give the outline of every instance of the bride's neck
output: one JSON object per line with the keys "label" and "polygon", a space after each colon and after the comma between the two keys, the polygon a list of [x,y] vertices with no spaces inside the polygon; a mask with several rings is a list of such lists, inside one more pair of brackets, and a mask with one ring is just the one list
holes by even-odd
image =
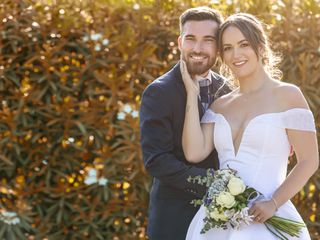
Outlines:
{"label": "bride's neck", "polygon": [[267,83],[271,81],[271,79],[269,75],[264,71],[261,71],[260,73],[252,75],[248,77],[241,79],[239,79],[239,93],[246,94],[248,94],[260,91],[261,90],[267,85]]}

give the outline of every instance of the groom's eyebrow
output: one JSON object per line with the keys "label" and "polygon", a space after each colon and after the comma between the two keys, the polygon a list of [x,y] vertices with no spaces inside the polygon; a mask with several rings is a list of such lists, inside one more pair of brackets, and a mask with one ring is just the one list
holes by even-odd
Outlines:
{"label": "groom's eyebrow", "polygon": [[[216,37],[217,36],[210,35],[206,35],[202,38],[209,39],[214,39],[215,41]],[[190,37],[194,38],[196,36],[192,34],[188,34],[184,36],[186,37],[184,38],[192,38]]]}
{"label": "groom's eyebrow", "polygon": [[184,36],[186,37],[194,37],[196,35],[188,34],[186,35]]}

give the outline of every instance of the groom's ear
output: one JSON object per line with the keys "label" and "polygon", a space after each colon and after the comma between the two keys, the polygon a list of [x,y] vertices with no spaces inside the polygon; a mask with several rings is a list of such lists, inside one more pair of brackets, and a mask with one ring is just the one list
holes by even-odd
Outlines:
{"label": "groom's ear", "polygon": [[182,40],[181,34],[178,38],[178,47],[181,52]]}

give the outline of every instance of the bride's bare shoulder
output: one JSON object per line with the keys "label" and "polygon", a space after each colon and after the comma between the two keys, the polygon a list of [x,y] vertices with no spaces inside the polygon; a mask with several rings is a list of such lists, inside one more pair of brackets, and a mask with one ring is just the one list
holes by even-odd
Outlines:
{"label": "bride's bare shoulder", "polygon": [[225,108],[226,105],[233,99],[235,94],[238,90],[239,89],[235,89],[235,90],[220,97],[215,100],[210,107],[214,112],[221,112],[220,110]]}
{"label": "bride's bare shoulder", "polygon": [[274,92],[275,96],[278,100],[280,102],[288,109],[293,108],[308,108],[308,105],[306,100],[300,88],[297,86],[291,83],[283,82],[277,81],[279,82],[275,85]]}

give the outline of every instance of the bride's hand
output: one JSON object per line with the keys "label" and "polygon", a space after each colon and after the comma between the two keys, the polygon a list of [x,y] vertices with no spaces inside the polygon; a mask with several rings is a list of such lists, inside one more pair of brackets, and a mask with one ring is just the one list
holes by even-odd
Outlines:
{"label": "bride's hand", "polygon": [[199,94],[200,90],[199,85],[197,81],[198,80],[193,80],[190,75],[187,69],[187,68],[186,64],[184,60],[181,60],[180,63],[180,69],[182,77],[187,93],[193,93],[197,95]]}
{"label": "bride's hand", "polygon": [[272,200],[267,200],[263,201],[259,201],[255,202],[249,210],[249,214],[253,216],[254,216],[254,218],[253,220],[258,223],[263,223],[267,220],[273,216],[276,211],[276,208]]}

